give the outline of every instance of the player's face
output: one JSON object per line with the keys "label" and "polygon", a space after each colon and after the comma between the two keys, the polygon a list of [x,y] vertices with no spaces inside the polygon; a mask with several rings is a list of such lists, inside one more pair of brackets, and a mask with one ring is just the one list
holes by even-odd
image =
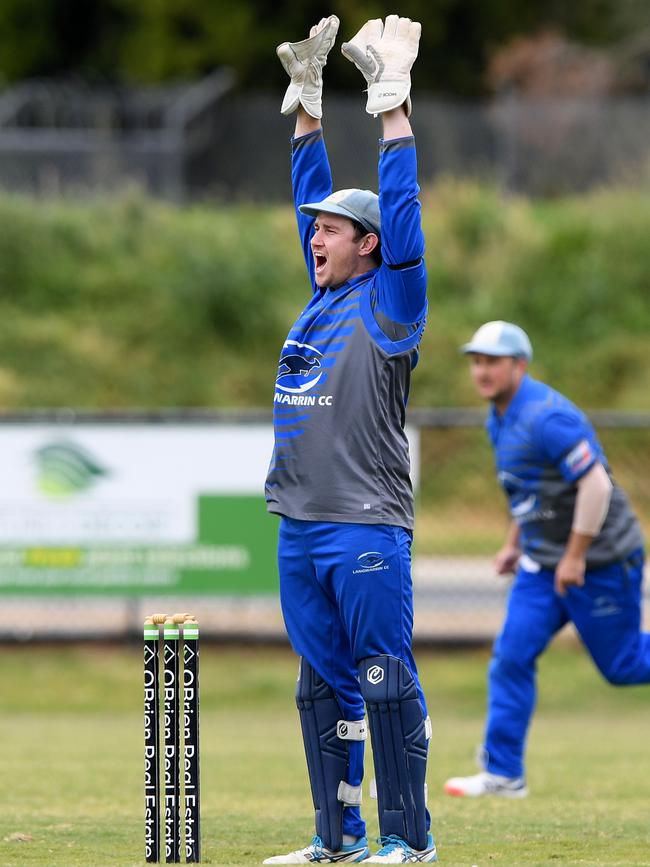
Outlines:
{"label": "player's face", "polygon": [[334,214],[319,213],[314,224],[314,233],[311,239],[311,247],[314,258],[316,284],[320,287],[336,287],[366,271],[372,266],[367,257],[359,256],[364,240],[357,237],[356,229],[349,219]]}
{"label": "player's face", "polygon": [[494,402],[499,410],[505,409],[514,396],[525,373],[527,364],[524,359],[507,356],[492,356],[479,353],[470,354],[471,374],[477,392],[481,398]]}

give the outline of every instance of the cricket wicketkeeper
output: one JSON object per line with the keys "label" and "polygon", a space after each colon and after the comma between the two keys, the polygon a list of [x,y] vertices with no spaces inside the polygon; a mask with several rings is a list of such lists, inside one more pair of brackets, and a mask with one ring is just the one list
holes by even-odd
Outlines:
{"label": "cricket wicketkeeper", "polygon": [[[265,860],[267,864],[352,862],[397,863],[436,861],[426,802],[425,772],[431,727],[412,652],[413,607],[411,569],[413,505],[408,446],[404,425],[411,373],[416,364],[426,316],[426,277],[414,138],[411,129],[410,70],[417,56],[421,27],[410,19],[391,15],[384,20],[369,20],[342,50],[367,80],[367,112],[380,116],[384,135],[379,144],[379,194],[361,189],[334,190],[321,127],[322,72],[339,27],[336,15],[320,21],[302,42],[281,44],[276,51],[291,80],[282,105],[283,114],[297,113],[292,148],[292,180],[298,227],[313,294],[293,325],[280,353],[274,400],[275,446],[266,484],[268,511],[280,515],[278,559],[282,608],[289,638],[301,660],[296,694],[314,805],[316,835],[307,847]],[[381,850],[371,857],[360,810],[366,709],[373,746],[381,839]]]}

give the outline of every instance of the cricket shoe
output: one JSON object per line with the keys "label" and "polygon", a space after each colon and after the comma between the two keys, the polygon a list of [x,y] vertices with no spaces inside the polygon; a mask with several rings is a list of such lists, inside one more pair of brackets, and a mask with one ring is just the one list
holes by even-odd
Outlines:
{"label": "cricket shoe", "polygon": [[379,841],[383,847],[376,853],[365,859],[364,863],[393,864],[437,862],[437,856],[436,847],[432,835],[428,833],[427,847],[423,850],[415,850],[403,839],[395,835],[382,836]]}
{"label": "cricket shoe", "polygon": [[494,795],[509,798],[524,798],[529,794],[524,777],[509,778],[484,771],[471,776],[450,778],[444,785],[444,791],[448,794],[454,796],[477,797],[488,795]]}
{"label": "cricket shoe", "polygon": [[343,844],[341,850],[333,851],[324,846],[320,836],[314,836],[310,844],[305,848],[291,852],[285,855],[273,856],[264,860],[263,864],[299,864],[316,863],[320,864],[343,863],[356,863],[364,861],[370,853],[368,847],[366,837],[361,837],[353,844]]}

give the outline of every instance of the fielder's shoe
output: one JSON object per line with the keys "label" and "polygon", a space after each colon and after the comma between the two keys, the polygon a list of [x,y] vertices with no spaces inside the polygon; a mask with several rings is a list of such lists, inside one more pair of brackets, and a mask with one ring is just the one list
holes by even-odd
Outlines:
{"label": "fielder's shoe", "polygon": [[405,841],[394,834],[379,838],[382,848],[376,853],[366,858],[363,863],[394,864],[434,862],[438,861],[435,843],[431,834],[428,834],[427,848],[423,850],[415,850]]}
{"label": "fielder's shoe", "polygon": [[353,844],[343,844],[341,850],[333,851],[325,847],[319,836],[314,836],[310,844],[303,849],[294,851],[284,855],[270,857],[264,860],[263,864],[299,864],[316,863],[320,864],[362,862],[370,854],[367,843],[367,838],[361,837]]}
{"label": "fielder's shoe", "polygon": [[529,794],[524,777],[511,778],[497,775],[484,771],[475,775],[464,777],[454,777],[446,781],[444,785],[444,791],[448,794],[454,796],[478,797],[485,795],[495,795],[510,798],[524,798]]}

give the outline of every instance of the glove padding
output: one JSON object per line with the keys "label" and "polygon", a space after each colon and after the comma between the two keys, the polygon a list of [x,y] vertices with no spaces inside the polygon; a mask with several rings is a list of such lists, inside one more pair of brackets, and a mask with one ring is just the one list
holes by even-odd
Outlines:
{"label": "glove padding", "polygon": [[388,15],[384,23],[379,19],[368,20],[350,42],[343,43],[341,50],[345,57],[353,62],[363,74],[368,83],[367,112],[374,115],[396,108],[405,103],[407,117],[411,116],[411,104],[410,95],[411,83],[410,70],[417,56],[422,24],[396,15]]}
{"label": "glove padding", "polygon": [[327,56],[334,43],[339,25],[339,19],[335,14],[323,19],[311,29],[309,38],[294,43],[284,42],[277,47],[276,52],[291,81],[285,94],[281,109],[281,114],[290,115],[301,105],[310,116],[317,119],[322,118],[322,71],[327,61]]}

